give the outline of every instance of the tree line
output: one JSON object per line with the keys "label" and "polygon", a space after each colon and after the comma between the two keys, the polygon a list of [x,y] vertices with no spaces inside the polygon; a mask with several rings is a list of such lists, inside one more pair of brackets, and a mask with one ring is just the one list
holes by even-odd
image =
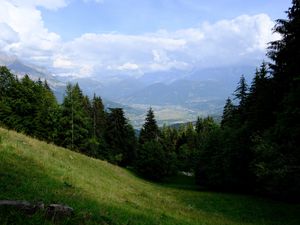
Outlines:
{"label": "tree line", "polygon": [[[46,81],[34,81],[27,75],[20,79],[9,71],[6,67],[2,66],[0,70],[0,125],[48,142],[97,158],[102,159],[121,166],[134,168],[141,175],[154,180],[161,180],[166,177],[174,175],[179,171],[193,172],[197,143],[196,132],[192,124],[184,125],[177,129],[165,126],[160,129],[156,122],[153,110],[150,108],[146,116],[144,124],[138,136],[126,117],[122,108],[111,108],[105,110],[101,97],[94,95],[92,99],[84,95],[78,84],[68,84],[65,91],[63,102],[59,104]],[[203,120],[203,126],[214,123],[211,117]]]}
{"label": "tree line", "polygon": [[110,160],[110,162],[127,165],[133,157],[129,154],[134,154],[136,145],[136,140],[134,130],[125,117],[122,108],[116,108],[105,111],[101,97],[94,95],[92,99],[83,94],[78,84],[68,84],[66,88],[65,95],[62,104],[58,103],[53,93],[49,87],[47,81],[42,82],[41,80],[35,81],[31,80],[27,74],[20,79],[9,71],[6,67],[0,67],[0,122],[2,126],[21,132],[44,141],[50,142],[93,157]]}
{"label": "tree line", "polygon": [[291,7],[288,11],[288,20],[277,20],[274,31],[282,35],[282,39],[270,43],[267,55],[271,58],[271,63],[263,62],[257,70],[249,87],[242,75],[233,94],[234,99],[228,98],[224,107],[221,124],[216,123],[211,117],[198,118],[195,125],[191,123],[175,128],[166,126],[159,128],[156,122],[153,110],[149,108],[143,126],[138,137],[124,114],[123,109],[119,108],[105,110],[101,98],[94,95],[92,99],[83,94],[78,84],[68,84],[62,105],[58,104],[47,82],[33,81],[27,76],[19,80],[5,67],[0,67],[0,121],[1,125],[93,157],[103,159],[121,166],[134,168],[136,172],[145,177],[154,180],[160,180],[175,175],[181,171],[193,173],[198,184],[214,189],[227,191],[252,193],[266,195],[287,200],[300,201],[300,126],[299,122],[300,114],[300,69],[297,61],[300,57],[299,37],[300,31],[300,1],[294,0]]}

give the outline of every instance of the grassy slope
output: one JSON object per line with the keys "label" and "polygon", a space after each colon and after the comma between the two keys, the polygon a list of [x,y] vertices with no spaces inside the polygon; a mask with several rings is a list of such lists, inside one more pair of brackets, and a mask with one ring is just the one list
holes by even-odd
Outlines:
{"label": "grassy slope", "polygon": [[[135,175],[128,171],[103,161],[92,159],[65,149],[38,141],[17,133],[0,128],[0,136],[2,140],[0,144],[0,199],[16,199],[32,201],[42,201],[46,203],[61,203],[69,205],[75,209],[75,217],[67,221],[62,222],[66,224],[172,224],[233,224],[296,224],[300,224],[300,205],[290,205],[247,196],[225,194],[187,190],[151,183],[136,177]],[[15,212],[7,212],[0,208],[0,224],[42,224],[50,223],[38,214],[31,217],[25,217]]]}

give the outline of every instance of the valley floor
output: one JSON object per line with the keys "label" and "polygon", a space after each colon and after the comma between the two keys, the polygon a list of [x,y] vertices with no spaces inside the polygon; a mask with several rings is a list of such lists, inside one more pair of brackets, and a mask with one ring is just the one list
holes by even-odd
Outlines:
{"label": "valley floor", "polygon": [[[18,133],[0,128],[0,199],[26,200],[32,202],[42,201],[47,204],[52,203],[60,203],[68,205],[74,208],[75,214],[72,218],[62,221],[56,221],[56,223],[67,224],[152,224],[186,225],[193,224],[201,225],[226,224],[230,225],[253,224],[296,225],[300,224],[300,205],[294,205],[248,196],[200,191],[176,186],[152,183],[139,178],[131,172],[103,161],[94,159],[56,146],[35,140]],[[52,224],[52,222],[46,219],[40,214],[28,216],[12,211],[0,207],[0,224]]]}

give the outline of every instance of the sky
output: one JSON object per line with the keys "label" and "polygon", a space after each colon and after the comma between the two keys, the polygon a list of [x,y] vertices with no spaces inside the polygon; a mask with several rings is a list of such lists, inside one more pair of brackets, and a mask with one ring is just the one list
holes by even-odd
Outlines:
{"label": "sky", "polygon": [[220,67],[247,64],[259,64],[265,57],[267,43],[281,37],[271,31],[276,19],[286,17],[285,12],[291,4],[290,0],[173,0],[0,0],[0,54],[8,56],[14,56],[25,62],[40,66],[57,75],[83,77],[96,76],[100,77],[105,74],[129,74],[133,76],[141,76],[146,73],[150,72],[180,70],[186,71],[195,68]]}

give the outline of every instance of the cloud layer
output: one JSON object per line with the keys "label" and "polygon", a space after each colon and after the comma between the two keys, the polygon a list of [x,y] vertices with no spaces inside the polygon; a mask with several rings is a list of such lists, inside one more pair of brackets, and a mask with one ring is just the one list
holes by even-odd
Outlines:
{"label": "cloud layer", "polygon": [[28,62],[44,66],[54,73],[62,75],[87,76],[115,73],[125,73],[139,76],[145,73],[153,71],[164,71],[174,69],[186,70],[196,67],[209,67],[253,63],[257,63],[264,58],[267,42],[280,38],[271,31],[274,23],[267,14],[251,15],[242,15],[231,20],[223,20],[213,23],[206,22],[196,27],[174,31],[162,30],[152,33],[137,35],[127,35],[116,33],[85,33],[71,41],[63,42],[59,35],[48,30],[43,23],[42,16],[37,6],[52,10],[67,6],[67,2],[63,0],[49,0],[43,1],[25,0],[3,0],[0,4],[0,51],[16,56]]}

